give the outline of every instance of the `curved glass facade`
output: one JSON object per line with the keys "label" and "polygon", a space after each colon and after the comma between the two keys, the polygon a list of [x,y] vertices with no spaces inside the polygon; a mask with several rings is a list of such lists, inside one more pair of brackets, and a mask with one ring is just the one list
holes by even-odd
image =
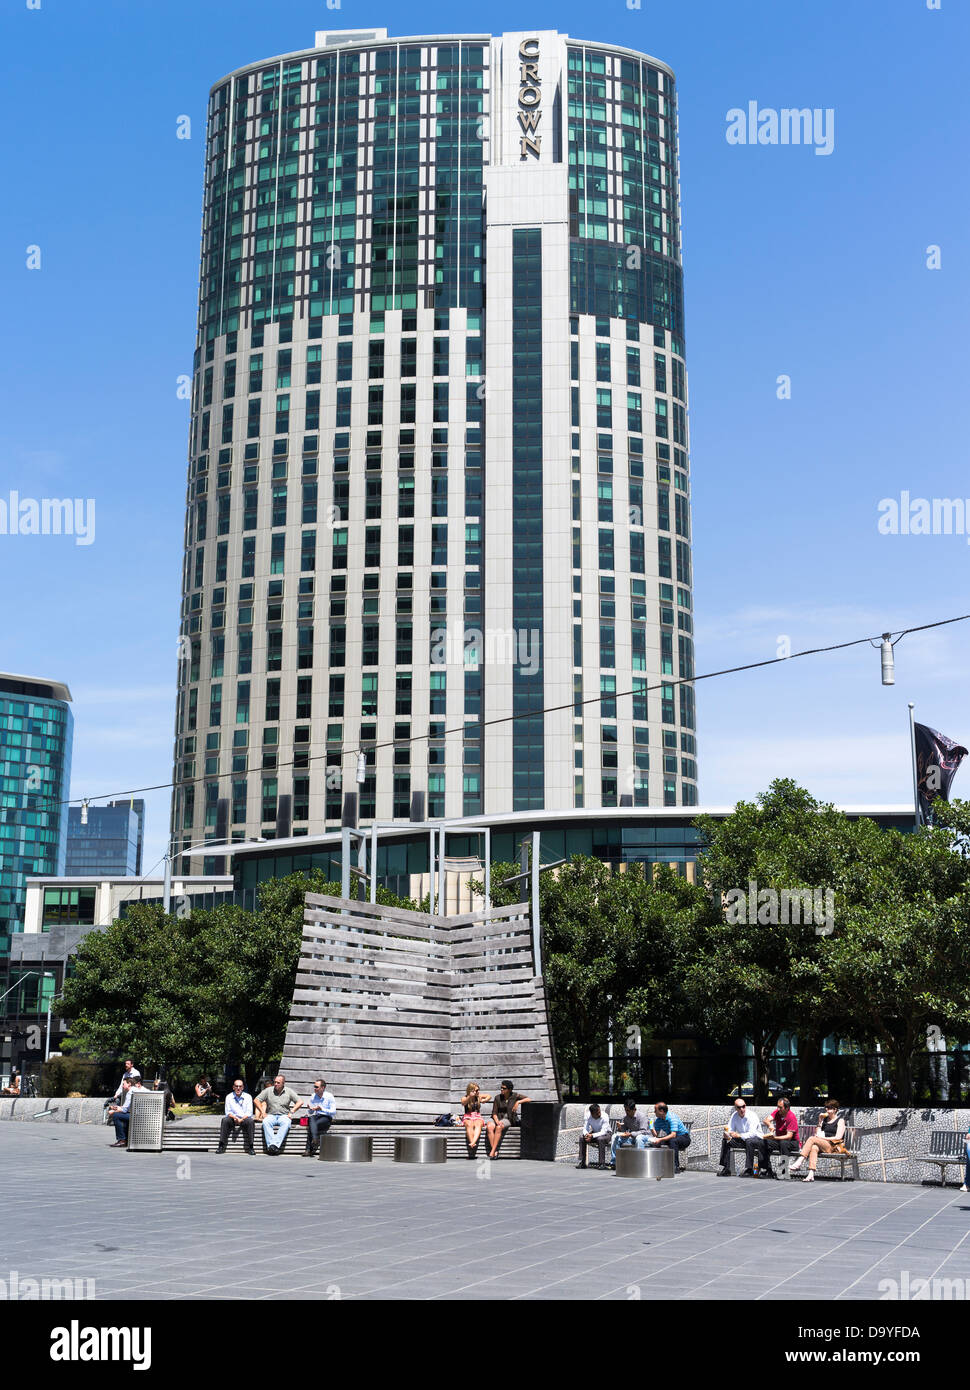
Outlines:
{"label": "curved glass facade", "polygon": [[[175,846],[336,827],[345,790],[359,790],[360,820],[406,818],[418,792],[430,817],[556,807],[697,802],[692,689],[674,682],[693,674],[686,404],[673,77],[663,65],[641,55],[546,32],[486,36],[318,35],[316,48],[239,69],[211,89],[185,538],[173,808]],[[366,781],[356,786],[357,750],[367,754]]]}

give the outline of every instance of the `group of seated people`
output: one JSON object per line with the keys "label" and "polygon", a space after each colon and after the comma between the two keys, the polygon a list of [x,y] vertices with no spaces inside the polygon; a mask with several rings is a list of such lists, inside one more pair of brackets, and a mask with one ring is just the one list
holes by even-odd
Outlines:
{"label": "group of seated people", "polygon": [[[808,1171],[803,1181],[814,1181],[819,1154],[845,1152],[845,1119],[839,1115],[839,1102],[828,1098],[814,1132],[799,1146],[799,1125],[788,1098],[782,1096],[764,1124],[741,1096],[734,1103],[734,1111],[724,1128],[719,1158],[718,1177],[732,1176],[728,1151],[743,1148],[746,1162],[740,1177],[778,1178],[771,1165],[771,1155],[798,1156],[788,1169],[793,1174],[808,1160]],[[590,1104],[579,1141],[579,1169],[587,1168],[590,1146],[598,1147],[600,1168],[615,1168],[617,1149],[630,1144],[642,1149],[656,1145],[669,1147],[674,1153],[674,1172],[680,1172],[680,1152],[690,1146],[691,1138],[686,1126],[664,1101],[655,1103],[653,1121],[640,1114],[634,1101],[627,1101],[615,1129],[599,1104]],[[610,1150],[610,1161],[605,1160],[607,1145]]]}
{"label": "group of seated people", "polygon": [[268,1154],[277,1155],[281,1152],[295,1116],[302,1110],[306,1109],[307,1133],[303,1157],[313,1157],[318,1151],[321,1138],[330,1128],[336,1116],[336,1100],[326,1088],[325,1080],[318,1078],[308,1099],[302,1100],[296,1091],[286,1085],[285,1075],[279,1073],[271,1086],[267,1085],[254,1097],[247,1093],[242,1079],[235,1080],[225,1100],[225,1113],[220,1126],[220,1137],[216,1153],[225,1154],[230,1138],[241,1135],[246,1153],[254,1156],[255,1121],[261,1122],[265,1146]]}
{"label": "group of seated people", "polygon": [[[473,1158],[484,1126],[489,1148],[488,1159],[495,1160],[505,1131],[515,1122],[522,1104],[530,1102],[530,1098],[515,1091],[511,1080],[503,1080],[496,1096],[481,1091],[477,1082],[469,1082],[461,1101],[463,1113],[455,1117],[465,1128],[468,1158]],[[489,1102],[492,1106],[491,1116],[486,1123],[481,1112],[481,1104]]]}
{"label": "group of seated people", "polygon": [[[665,1146],[674,1153],[674,1173],[680,1173],[680,1152],[690,1146],[691,1136],[682,1120],[662,1100],[653,1104],[654,1115],[651,1121],[639,1112],[635,1101],[629,1100],[624,1103],[624,1112],[614,1132],[612,1123],[598,1103],[590,1104],[579,1142],[579,1170],[587,1167],[590,1146],[595,1144],[599,1152],[598,1168],[615,1168],[617,1150],[624,1146],[633,1146],[643,1149],[653,1146]],[[610,1148],[610,1161],[605,1160],[607,1144]]]}
{"label": "group of seated people", "polygon": [[[132,1094],[148,1091],[149,1087],[143,1086],[141,1075],[131,1059],[126,1059],[125,1066],[119,1086],[104,1107],[107,1121],[114,1125],[116,1140],[110,1147],[121,1148],[127,1147],[131,1100]],[[166,1080],[157,1078],[150,1089],[163,1094],[165,1118],[169,1120],[174,1119],[174,1096]]]}
{"label": "group of seated people", "polygon": [[764,1132],[758,1115],[741,1096],[734,1101],[734,1112],[724,1129],[719,1159],[718,1177],[732,1176],[728,1155],[731,1148],[745,1150],[745,1166],[740,1177],[778,1178],[771,1165],[771,1155],[776,1154],[791,1156],[797,1152],[798,1156],[788,1169],[790,1174],[797,1172],[808,1159],[808,1172],[802,1179],[807,1182],[814,1181],[819,1154],[845,1152],[845,1120],[839,1113],[839,1102],[833,1098],[826,1099],[821,1115],[813,1133],[799,1146],[799,1124],[787,1097],[780,1097],[775,1108],[764,1123]]}

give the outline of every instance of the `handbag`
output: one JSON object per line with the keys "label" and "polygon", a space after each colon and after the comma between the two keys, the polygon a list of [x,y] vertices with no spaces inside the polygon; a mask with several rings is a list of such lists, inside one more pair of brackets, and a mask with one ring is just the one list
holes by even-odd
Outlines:
{"label": "handbag", "polygon": [[454,1121],[453,1116],[449,1113],[439,1115],[435,1120],[433,1124],[437,1127],[454,1127]]}

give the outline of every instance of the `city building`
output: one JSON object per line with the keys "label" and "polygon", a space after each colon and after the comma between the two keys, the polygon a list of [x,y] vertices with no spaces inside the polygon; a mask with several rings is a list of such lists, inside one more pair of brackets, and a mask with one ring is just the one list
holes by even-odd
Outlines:
{"label": "city building", "polygon": [[629,49],[548,31],[393,38],[380,31],[317,33],[315,47],[240,67],[210,89],[197,346],[194,360],[172,809],[172,846],[320,835],[341,825],[346,791],[358,793],[358,822],[697,804],[688,442],[675,79],[665,63]]}
{"label": "city building", "polygon": [[[483,882],[486,859],[490,865],[519,863],[523,847],[530,851],[538,835],[538,864],[555,864],[579,855],[600,859],[620,871],[636,862],[647,871],[663,863],[693,883],[703,838],[693,822],[701,815],[720,820],[733,814],[733,807],[635,808],[505,813],[432,824],[396,824],[377,827],[377,883],[398,895],[419,900],[429,893],[433,843],[437,876],[442,872],[442,834],[444,835],[441,912],[469,911],[475,905],[469,882]],[[337,883],[341,880],[341,832],[219,846],[231,862],[235,902],[251,910],[257,905],[259,885],[268,879],[319,869]],[[882,828],[908,833],[915,825],[912,805],[849,805],[839,808],[850,818],[869,817]],[[366,855],[361,862],[354,847],[352,861],[370,874],[373,862],[371,834],[364,835]]]}
{"label": "city building", "polygon": [[86,807],[73,806],[69,808],[68,831],[65,874],[69,876],[99,876],[140,875],[142,871],[145,805],[143,800],[131,799]]}
{"label": "city building", "polygon": [[[10,954],[0,961],[0,1075],[8,1075],[12,1067],[36,1071],[46,1054],[48,1039],[48,1012],[72,967],[70,962],[78,946],[91,931],[102,929],[125,915],[133,903],[162,901],[165,881],[160,877],[102,876],[67,876],[52,874],[26,880],[23,929],[13,936]],[[191,878],[175,873],[171,885],[173,911],[196,908],[210,909],[233,898],[233,879],[223,876]],[[69,1028],[66,1020],[54,1015],[50,1019],[50,1050],[57,1051]]]}
{"label": "city building", "polygon": [[11,954],[11,939],[23,929],[27,877],[39,874],[63,874],[65,867],[67,822],[66,801],[69,796],[73,730],[70,690],[64,683],[0,672],[0,963]]}

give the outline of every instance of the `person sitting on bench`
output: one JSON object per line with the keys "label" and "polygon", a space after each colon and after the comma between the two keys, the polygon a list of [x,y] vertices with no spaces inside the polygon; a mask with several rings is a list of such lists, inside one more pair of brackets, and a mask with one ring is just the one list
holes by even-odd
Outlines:
{"label": "person sitting on bench", "polygon": [[303,1156],[315,1156],[319,1150],[321,1136],[329,1130],[336,1116],[336,1102],[332,1094],[326,1090],[326,1081],[319,1077],[314,1083],[314,1088],[308,1101],[300,1101],[291,1114],[291,1118],[304,1106],[308,1109],[306,1143]]}
{"label": "person sitting on bench", "polygon": [[665,1102],[657,1102],[654,1107],[654,1119],[647,1134],[639,1137],[637,1142],[639,1147],[666,1144],[674,1151],[674,1172],[678,1174],[681,1170],[679,1152],[691,1145],[691,1136],[684,1123],[675,1113],[670,1111]]}
{"label": "person sitting on bench", "polygon": [[174,1110],[174,1096],[166,1079],[157,1078],[154,1083],[154,1090],[163,1094],[163,1102],[166,1121],[174,1121],[176,1118]]}
{"label": "person sitting on bench", "polygon": [[501,1085],[499,1094],[492,1100],[492,1114],[486,1126],[486,1131],[490,1147],[489,1159],[495,1159],[505,1131],[509,1127],[516,1112],[522,1104],[529,1102],[530,1098],[514,1091],[512,1081],[504,1080]]}
{"label": "person sitting on bench", "polygon": [[719,1158],[719,1177],[732,1176],[729,1165],[728,1154],[730,1148],[744,1148],[746,1156],[746,1166],[741,1176],[754,1177],[754,1159],[761,1151],[761,1125],[758,1115],[753,1110],[749,1110],[743,1098],[739,1097],[734,1101],[734,1112],[724,1129]]}
{"label": "person sitting on bench", "polygon": [[219,1095],[215,1093],[206,1075],[203,1075],[194,1087],[195,1102],[203,1105],[214,1104],[218,1104],[220,1099]]}
{"label": "person sitting on bench", "polygon": [[127,1081],[130,1086],[141,1080],[141,1075],[135,1067],[132,1059],[125,1059],[123,1074],[118,1086],[112,1097],[104,1102],[103,1112],[107,1113],[113,1105],[117,1105],[124,1097],[124,1086]]}
{"label": "person sitting on bench", "polygon": [[11,1075],[9,1085],[4,1087],[0,1091],[1,1096],[19,1098],[21,1094],[21,1087],[20,1076],[15,1070]]}
{"label": "person sitting on bench", "polygon": [[481,1112],[481,1103],[493,1100],[490,1094],[481,1092],[478,1083],[469,1082],[462,1100],[463,1114],[457,1117],[459,1123],[464,1124],[468,1157],[472,1159],[481,1135],[484,1122]]}
{"label": "person sitting on bench", "polygon": [[819,1153],[845,1153],[845,1120],[838,1115],[839,1105],[837,1100],[830,1098],[825,1101],[825,1108],[814,1135],[810,1136],[801,1147],[800,1156],[790,1168],[790,1174],[798,1171],[807,1157],[809,1161],[809,1171],[803,1180],[809,1182],[814,1180]]}
{"label": "person sitting on bench", "polygon": [[273,1086],[264,1088],[255,1098],[257,1118],[261,1120],[264,1139],[268,1153],[272,1155],[279,1154],[291,1126],[290,1114],[301,1104],[297,1092],[286,1086],[284,1074],[280,1073],[275,1077]]}
{"label": "person sitting on bench", "polygon": [[790,1100],[783,1096],[778,1098],[777,1107],[771,1114],[767,1122],[771,1128],[771,1132],[762,1139],[759,1157],[759,1177],[769,1179],[778,1179],[771,1163],[771,1155],[775,1153],[785,1156],[793,1154],[798,1149],[799,1133],[798,1122],[790,1107]]}
{"label": "person sitting on bench", "polygon": [[598,1168],[606,1168],[606,1148],[612,1137],[612,1131],[610,1122],[603,1113],[599,1104],[594,1102],[589,1107],[579,1142],[579,1163],[575,1166],[579,1169],[587,1169],[588,1147],[595,1142],[599,1151]]}
{"label": "person sitting on bench", "polygon": [[253,1100],[250,1094],[245,1091],[243,1081],[237,1078],[225,1100],[225,1113],[221,1122],[219,1143],[215,1153],[225,1154],[228,1138],[237,1133],[242,1133],[246,1153],[254,1156],[254,1129]]}
{"label": "person sitting on bench", "polygon": [[628,1099],[624,1104],[624,1114],[619,1120],[618,1125],[611,1144],[611,1152],[610,1167],[615,1169],[617,1148],[625,1146],[636,1146],[640,1136],[646,1133],[647,1125],[644,1117],[637,1110],[636,1102]]}
{"label": "person sitting on bench", "polygon": [[113,1123],[116,1136],[115,1142],[110,1147],[127,1147],[128,1129],[130,1117],[130,1105],[133,1086],[127,1078],[123,1078],[119,1088],[120,1098],[110,1101],[107,1113],[109,1121]]}

